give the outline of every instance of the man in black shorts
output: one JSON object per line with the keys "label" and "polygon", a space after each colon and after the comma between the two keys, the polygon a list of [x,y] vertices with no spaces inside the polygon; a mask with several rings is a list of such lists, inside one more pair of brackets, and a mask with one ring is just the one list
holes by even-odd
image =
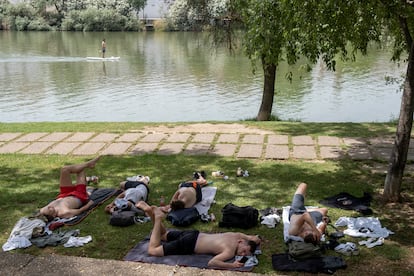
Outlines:
{"label": "man in black shorts", "polygon": [[289,235],[298,236],[302,238],[306,242],[316,244],[320,242],[321,235],[325,232],[326,227],[327,223],[327,208],[318,208],[306,209],[305,206],[304,201],[306,193],[307,185],[306,183],[301,183],[298,187],[293,198],[289,214],[290,225],[289,226]]}
{"label": "man in black shorts", "polygon": [[202,190],[201,192],[202,187],[206,186],[207,182],[203,173],[196,172],[195,176],[193,181],[184,182],[180,184],[178,190],[174,194],[170,202],[166,207],[162,208],[163,210],[168,212],[170,210],[174,211],[175,210],[186,208],[190,208],[202,200]]}
{"label": "man in black shorts", "polygon": [[216,233],[212,234],[206,233],[202,233],[196,230],[167,230],[162,222],[165,214],[159,207],[151,206],[142,201],[135,206],[145,211],[148,216],[150,216],[153,223],[153,229],[151,233],[148,249],[148,254],[154,256],[179,255],[204,254],[211,254],[215,256],[208,263],[208,267],[225,268],[235,268],[242,267],[244,264],[238,261],[230,262],[225,262],[236,256],[246,256],[250,255],[255,251],[256,247],[262,241],[257,235],[247,235],[243,233],[235,232]]}

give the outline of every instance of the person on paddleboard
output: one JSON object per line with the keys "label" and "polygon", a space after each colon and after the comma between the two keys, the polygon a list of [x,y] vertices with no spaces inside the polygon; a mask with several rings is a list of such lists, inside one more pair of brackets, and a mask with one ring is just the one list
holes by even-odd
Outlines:
{"label": "person on paddleboard", "polygon": [[104,37],[101,44],[102,52],[102,58],[105,58],[106,46],[106,41]]}

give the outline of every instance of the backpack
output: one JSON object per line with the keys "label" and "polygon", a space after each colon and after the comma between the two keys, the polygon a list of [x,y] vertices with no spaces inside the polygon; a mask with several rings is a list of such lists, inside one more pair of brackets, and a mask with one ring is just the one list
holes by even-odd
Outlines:
{"label": "backpack", "polygon": [[200,219],[200,215],[196,207],[191,207],[189,208],[185,208],[172,211],[169,212],[166,218],[167,220],[171,222],[172,225],[177,226],[187,226],[192,224],[198,220]]}
{"label": "backpack", "polygon": [[288,251],[289,256],[295,259],[301,260],[310,258],[321,257],[322,255],[322,251],[320,247],[311,243],[309,243],[302,241],[289,240],[287,243]]}
{"label": "backpack", "polygon": [[137,218],[140,216],[145,216],[145,214],[142,210],[138,209],[134,211],[128,210],[116,210],[112,213],[110,217],[109,224],[115,226],[128,226],[137,223]]}
{"label": "backpack", "polygon": [[257,209],[251,206],[247,206],[241,207],[235,205],[231,203],[227,203],[221,211],[222,213],[222,219],[219,223],[219,227],[235,227],[245,229],[251,228],[257,225],[258,221],[259,213]]}

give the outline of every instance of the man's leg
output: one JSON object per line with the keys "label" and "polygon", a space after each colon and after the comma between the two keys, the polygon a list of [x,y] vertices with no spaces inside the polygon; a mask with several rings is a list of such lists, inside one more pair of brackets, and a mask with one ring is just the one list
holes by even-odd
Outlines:
{"label": "man's leg", "polygon": [[154,206],[153,208],[152,206],[152,211],[154,219],[153,220],[153,229],[150,238],[150,240],[148,248],[148,254],[154,256],[164,256],[164,250],[161,241],[166,233],[165,227],[162,223],[162,221],[165,215],[166,214],[159,209],[159,208]]}
{"label": "man's leg", "polygon": [[[134,205],[136,206],[136,207],[141,209],[142,210],[150,217],[152,222],[155,223],[154,209],[161,209],[155,206],[150,206],[144,201],[140,201]],[[164,225],[161,222],[161,235],[160,233],[161,240],[166,240],[166,235],[167,231]],[[163,210],[162,212],[164,213]]]}
{"label": "man's leg", "polygon": [[73,186],[72,181],[71,174],[77,174],[77,178],[76,182],[86,184],[86,176],[84,170],[87,168],[94,168],[97,162],[100,158],[100,156],[97,157],[87,162],[81,164],[69,165],[65,166],[61,169],[60,176],[60,186]]}
{"label": "man's leg", "polygon": [[295,194],[299,194],[303,195],[304,198],[306,195],[307,184],[305,183],[300,183],[295,192]]}

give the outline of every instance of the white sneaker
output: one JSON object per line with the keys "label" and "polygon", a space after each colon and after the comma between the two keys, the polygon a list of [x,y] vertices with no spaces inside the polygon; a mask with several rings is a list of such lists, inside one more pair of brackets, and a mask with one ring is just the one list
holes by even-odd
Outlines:
{"label": "white sneaker", "polygon": [[376,246],[381,245],[384,243],[384,238],[382,237],[378,238],[375,242],[368,243],[366,244],[367,248],[372,248]]}

